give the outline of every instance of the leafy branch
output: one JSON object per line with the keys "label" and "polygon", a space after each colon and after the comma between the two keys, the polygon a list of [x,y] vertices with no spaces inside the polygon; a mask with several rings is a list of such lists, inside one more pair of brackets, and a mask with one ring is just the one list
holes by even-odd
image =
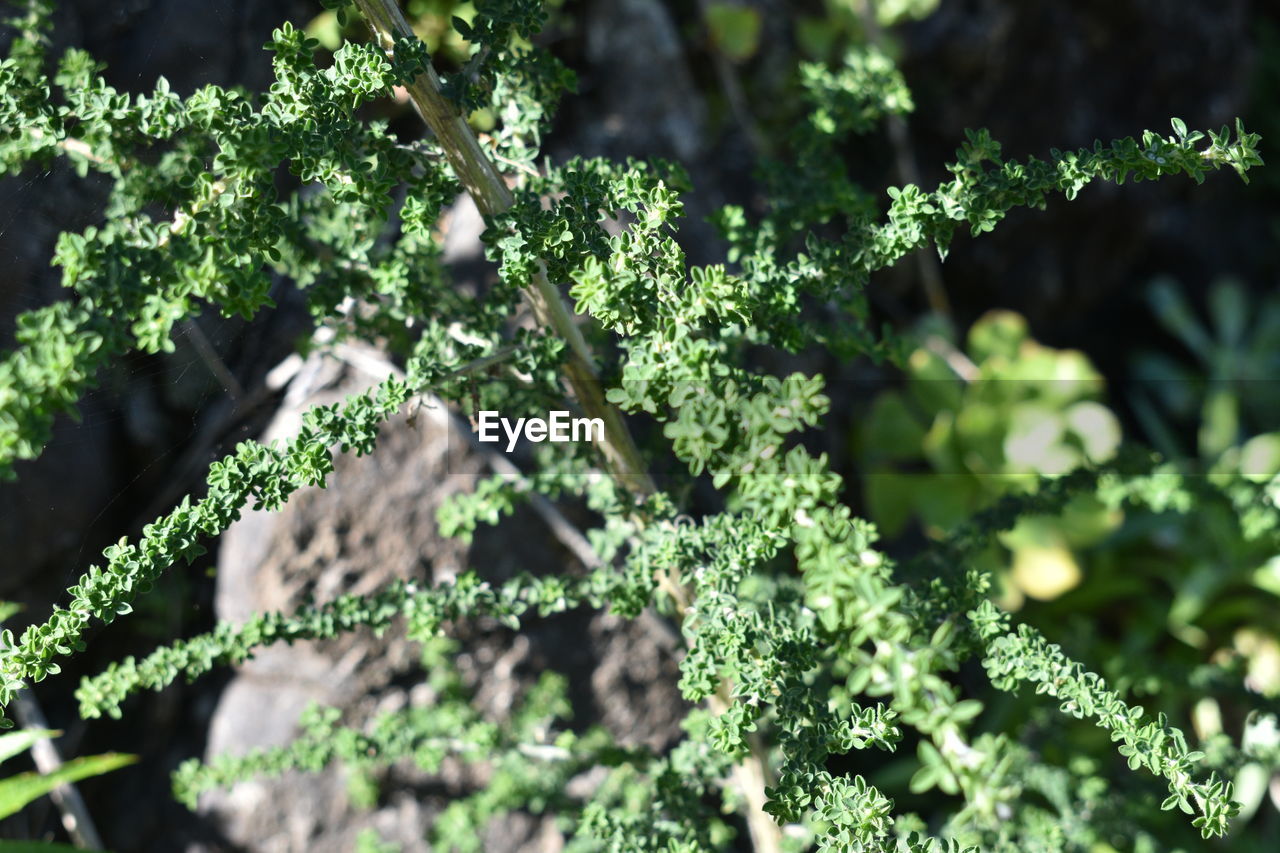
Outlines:
{"label": "leafy branch", "polygon": [[1145,768],[1168,781],[1170,794],[1162,804],[1162,809],[1180,808],[1186,815],[1201,811],[1193,822],[1205,839],[1225,835],[1230,818],[1239,812],[1240,805],[1232,800],[1232,783],[1218,779],[1215,772],[1204,782],[1193,781],[1191,771],[1205,754],[1188,748],[1183,732],[1170,726],[1163,713],[1154,721],[1142,724],[1143,708],[1128,705],[1095,673],[1086,671],[1080,663],[1069,660],[1058,645],[1049,643],[1033,628],[1021,623],[1015,633],[1007,630],[1008,615],[1000,612],[988,601],[969,615],[988,648],[983,663],[995,687],[1010,692],[1023,682],[1034,685],[1036,692],[1062,700],[1061,711],[1077,718],[1092,717],[1098,726],[1109,731],[1131,769]]}

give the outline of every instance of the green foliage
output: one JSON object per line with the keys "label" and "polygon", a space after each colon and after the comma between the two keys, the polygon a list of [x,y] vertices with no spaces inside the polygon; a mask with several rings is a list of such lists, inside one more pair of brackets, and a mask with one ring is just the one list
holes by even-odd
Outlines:
{"label": "green foliage", "polygon": [[1190,770],[1205,756],[1203,752],[1189,750],[1183,732],[1169,726],[1163,713],[1153,722],[1142,724],[1143,708],[1126,705],[1115,692],[1108,689],[1100,677],[1067,658],[1057,645],[1047,643],[1036,631],[1023,623],[1014,634],[1004,630],[1006,618],[987,601],[980,609],[969,614],[988,647],[983,663],[996,688],[1009,690],[1024,682],[1036,685],[1036,692],[1063,700],[1060,710],[1078,717],[1095,717],[1099,726],[1110,731],[1131,769],[1145,768],[1169,781],[1170,795],[1162,804],[1163,809],[1180,808],[1185,814],[1201,813],[1193,822],[1208,837],[1225,834],[1230,817],[1239,812],[1239,806],[1231,800],[1232,786],[1211,776],[1203,783],[1191,782]]}
{"label": "green foliage", "polygon": [[239,757],[221,757],[206,765],[194,759],[183,764],[174,774],[174,791],[178,799],[194,809],[199,793],[259,774],[277,775],[290,770],[316,771],[338,760],[357,770],[374,770],[400,759],[410,759],[422,771],[433,772],[447,756],[493,762],[496,777],[489,787],[468,799],[453,803],[435,828],[441,844],[449,849],[470,836],[463,849],[474,849],[475,837],[486,821],[513,808],[554,799],[571,776],[601,760],[600,751],[610,749],[608,738],[596,733],[580,736],[566,732],[551,738],[550,725],[567,711],[564,679],[548,673],[502,725],[483,720],[470,703],[441,653],[446,647],[436,644],[428,656],[433,667],[433,704],[382,715],[364,732],[340,726],[338,710],[311,706],[298,722],[302,734],[287,747],[256,750]]}
{"label": "green foliage", "polygon": [[383,842],[374,829],[366,829],[359,834],[356,841],[356,853],[400,853],[401,847],[397,844]]}
{"label": "green foliage", "polygon": [[211,465],[207,495],[196,502],[186,497],[171,514],[146,527],[137,545],[124,539],[105,550],[106,568],[92,566],[68,592],[72,600],[67,607],[56,607],[47,622],[29,627],[19,639],[9,630],[0,631],[0,704],[6,705],[24,680],[39,681],[61,670],[55,659],[83,648],[82,634],[93,617],[107,623],[132,611],[131,600],[180,559],[189,564],[206,552],[199,540],[223,531],[252,499],[254,509],[276,509],[302,485],[322,485],[333,466],[329,448],[335,444],[359,454],[371,451],[379,423],[398,410],[409,394],[405,385],[393,377],[373,391],[355,397],[342,406],[318,406],[307,413],[297,436],[283,447],[242,442],[234,455]]}
{"label": "green foliage", "polygon": [[[1083,465],[1098,465],[1113,460],[1122,438],[1118,419],[1101,401],[1104,380],[1082,352],[1045,347],[1030,336],[1025,319],[1009,311],[995,311],[983,316],[969,329],[964,353],[936,332],[922,331],[923,342],[905,361],[905,386],[878,394],[854,444],[865,471],[863,489],[869,514],[886,536],[898,535],[914,517],[936,538],[1006,494],[1031,491]],[[1091,495],[1078,495],[1054,516],[1026,515],[1014,528],[997,535],[976,562],[1003,582],[1003,603],[1014,603],[1023,593],[1039,599],[1052,599],[1081,582],[1081,570],[1074,552],[1097,544],[1115,529],[1118,518]],[[1012,564],[1005,572],[1004,548],[1011,552]]]}
{"label": "green foliage", "polygon": [[[1275,423],[1277,412],[1273,395],[1253,392],[1275,375],[1280,342],[1280,299],[1263,297],[1255,305],[1238,281],[1227,279],[1214,282],[1208,293],[1209,324],[1202,323],[1172,279],[1153,280],[1146,295],[1163,328],[1178,339],[1192,357],[1188,363],[1155,353],[1138,353],[1134,369],[1144,381],[1135,404],[1154,445],[1174,458],[1193,454],[1210,467],[1240,463],[1265,476],[1271,456],[1264,436],[1254,436],[1252,448],[1241,447],[1241,440],[1258,429]],[[1196,447],[1184,448],[1175,438],[1180,423],[1199,418]]]}
{"label": "green foliage", "polygon": [[751,7],[722,2],[706,4],[703,13],[713,47],[732,61],[741,62],[750,58],[758,49],[761,35],[762,19],[760,11]]}
{"label": "green foliage", "polygon": [[[1043,478],[1054,478],[1084,465],[1110,462],[1120,441],[1120,426],[1114,415],[1097,400],[1104,381],[1081,352],[1048,348],[1031,339],[1024,319],[1010,312],[990,312],[969,329],[967,354],[954,351],[946,357],[924,345],[914,351],[906,362],[907,382],[903,392],[887,391],[877,397],[858,441],[868,474],[865,489],[874,520],[890,536],[900,531],[911,513],[918,514],[931,530],[946,531],[1003,492],[1034,490]],[[934,476],[900,471],[926,460]],[[935,346],[950,347],[934,336]]]}
{"label": "green foliage", "polygon": [[520,576],[495,589],[472,573],[463,574],[448,584],[421,591],[411,583],[397,582],[369,596],[344,595],[322,605],[307,605],[289,617],[279,612],[257,614],[243,624],[220,623],[213,632],[196,636],[156,651],[140,662],[129,657],[97,676],[85,679],[76,694],[84,718],[98,718],[104,713],[116,718],[122,715],[120,704],[131,693],[141,688],[163,689],[180,675],[193,679],[219,666],[242,663],[260,646],[304,639],[329,639],[359,627],[369,627],[381,635],[397,616],[405,616],[409,636],[424,641],[434,636],[444,623],[464,618],[490,617],[514,629],[520,626],[520,617],[529,612],[544,616],[568,610],[588,600],[600,601],[608,595],[609,589],[591,589],[588,581],[561,577]]}
{"label": "green foliage", "polygon": [[[540,456],[534,473],[486,481],[440,510],[441,532],[467,538],[529,497],[583,496],[599,521],[587,535],[598,556],[585,570],[490,583],[470,571],[435,587],[403,582],[192,636],[84,680],[77,694],[83,717],[122,716],[133,693],[243,662],[268,643],[333,637],[359,627],[401,631],[422,644],[431,703],[344,726],[336,709],[311,708],[290,745],[184,765],[174,775],[175,795],[194,808],[201,792],[249,777],[346,764],[362,800],[377,801],[379,772],[399,760],[432,772],[446,756],[489,766],[491,783],[448,806],[431,832],[439,847],[476,850],[483,825],[516,809],[557,815],[575,850],[724,850],[747,831],[760,846],[831,851],[1092,850],[1118,837],[1178,841],[1184,833],[1115,772],[1116,757],[1167,782],[1165,808],[1185,811],[1203,838],[1224,836],[1240,808],[1227,775],[1274,771],[1279,751],[1267,746],[1265,716],[1252,717],[1251,744],[1237,746],[1220,727],[1197,748],[1162,710],[1149,722],[1132,698],[1135,669],[1161,680],[1160,662],[1128,656],[1122,681],[1090,671],[1109,660],[1088,644],[1053,643],[1027,620],[1015,628],[992,600],[999,578],[989,547],[1084,516],[1108,520],[1088,543],[1100,542],[1120,513],[1185,527],[1187,514],[1216,518],[1212,531],[1252,558],[1280,540],[1279,459],[1268,442],[1242,445],[1247,459],[1199,480],[1120,440],[1097,373],[1082,354],[1038,346],[1015,314],[991,314],[969,333],[966,379],[907,328],[874,330],[865,293],[871,274],[930,244],[944,257],[958,228],[981,236],[1017,207],[1043,208],[1052,194],[1073,198],[1088,184],[1248,171],[1260,164],[1257,135],[1234,129],[1156,133],[1011,161],[986,131],[969,131],[939,187],[890,187],[885,204],[853,181],[841,153],[847,141],[913,109],[906,83],[886,53],[856,45],[836,65],[803,64],[795,82],[807,114],[759,173],[768,200],[757,213],[728,207],[714,217],[729,247],[724,263],[691,268],[676,238],[691,178],[676,164],[577,158],[535,169],[542,132],[572,75],[531,43],[546,17],[539,2],[492,0],[452,26],[469,59],[443,81],[444,104],[460,118],[487,108],[495,128],[467,151],[399,140],[384,121],[363,121],[356,108],[410,81],[429,86],[427,47],[411,38],[339,42],[349,7],[332,2],[331,63],[318,62],[319,41],[286,22],[271,37],[276,83],[259,95],[207,86],[183,98],[162,81],[145,97],[115,92],[83,51],[47,58],[48,4],[29,3],[0,74],[0,162],[9,175],[62,158],[113,183],[103,223],[60,237],[55,257],[71,296],[18,318],[17,348],[0,361],[0,472],[41,453],[55,413],[69,411],[107,363],[129,350],[167,351],[174,326],[206,305],[248,317],[269,306],[273,274],[296,282],[326,334],[313,345],[355,337],[383,346],[406,365],[404,376],[307,414],[290,441],[244,444],[209,468],[206,490],[105,552],[46,619],[19,635],[0,631],[0,708],[84,647],[87,627],[120,619],[165,571],[192,561],[247,508],[277,510],[302,486],[324,486],[338,452],[374,453],[380,426],[419,394],[512,411],[561,403],[560,377],[592,368],[575,328],[558,324],[539,279],[562,284],[600,343],[615,467],[623,413],[652,422],[650,458],[670,456],[716,495],[710,509],[646,485],[647,476],[604,478],[590,448]],[[684,645],[678,689],[691,705],[681,742],[665,754],[620,747],[607,731],[571,729],[563,676],[548,672],[505,719],[485,719],[462,688],[441,638],[455,621],[489,617],[507,628],[584,606],[633,618],[652,606],[677,622]],[[916,494],[896,516],[871,503],[892,534],[916,510],[933,539],[913,558],[892,559],[875,526],[852,510],[843,477],[802,438],[825,424],[831,404],[823,377],[761,371],[759,352],[860,354],[906,371],[906,390],[879,398],[861,442],[870,468],[920,460],[964,479],[960,495]],[[452,286],[440,264],[435,223],[460,184],[446,164],[487,155],[520,171],[509,209],[492,211],[483,238],[501,281],[479,297]],[[974,685],[978,662],[998,692],[1028,684],[1061,702],[1062,716],[1014,726],[1000,694]],[[750,27],[714,11],[722,51],[748,55]],[[1228,293],[1218,311],[1221,336],[1238,343],[1241,312]],[[514,330],[522,293],[538,306],[539,328]],[[1037,745],[1033,729],[1070,732],[1071,751]],[[489,356],[521,377],[468,373],[468,363]],[[898,807],[936,789],[939,805],[925,818]],[[1109,733],[1115,753],[1076,729],[1082,717]],[[1227,671],[1203,659],[1205,690],[1227,684]],[[595,767],[602,781],[586,794],[568,782]],[[911,3],[885,14],[922,15],[930,4]],[[1275,595],[1273,566],[1255,588]]]}
{"label": "green foliage", "polygon": [[[135,762],[136,756],[109,753],[100,755],[75,758],[49,773],[26,772],[0,779],[0,819],[12,816],[28,804],[62,785],[103,774]],[[0,763],[24,752],[39,741],[60,735],[57,731],[23,730],[0,735]]]}

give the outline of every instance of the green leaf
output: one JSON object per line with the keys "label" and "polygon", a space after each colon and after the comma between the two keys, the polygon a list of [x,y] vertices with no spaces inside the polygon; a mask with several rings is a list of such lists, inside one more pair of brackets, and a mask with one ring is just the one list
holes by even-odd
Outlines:
{"label": "green leaf", "polygon": [[878,396],[865,423],[861,437],[863,446],[868,454],[893,460],[899,460],[919,458],[926,431],[909,410],[901,394],[894,391],[888,391]]}
{"label": "green leaf", "polygon": [[1245,443],[1240,454],[1239,468],[1242,475],[1253,482],[1266,482],[1280,472],[1280,433],[1273,432],[1255,436]]}
{"label": "green leaf", "polygon": [[894,536],[902,531],[915,508],[918,499],[915,487],[916,474],[897,472],[887,469],[869,471],[864,480],[864,493],[870,517],[875,521],[879,529],[889,536]]}
{"label": "green leaf", "polygon": [[734,62],[743,62],[755,54],[759,46],[762,24],[760,13],[753,8],[726,3],[712,3],[705,9],[705,17],[713,45],[717,50]]}
{"label": "green leaf", "polygon": [[953,474],[930,474],[908,474],[912,478],[917,504],[917,510],[923,522],[939,531],[950,530],[970,515],[978,496],[979,484],[973,477]]}
{"label": "green leaf", "polygon": [[107,753],[102,755],[82,757],[68,762],[52,774],[25,773],[0,781],[0,819],[13,815],[26,805],[62,785],[95,776],[101,775],[136,762],[137,756],[115,753]]}
{"label": "green leaf", "polygon": [[975,362],[980,363],[992,358],[1004,358],[1012,361],[1017,359],[1020,346],[1030,337],[1026,320],[1020,315],[1014,312],[1005,310],[993,310],[982,316],[971,328],[968,334],[967,348],[970,356]]}
{"label": "green leaf", "polygon": [[1198,442],[1201,455],[1207,459],[1215,459],[1225,451],[1236,443],[1238,437],[1240,414],[1240,400],[1231,388],[1216,388],[1208,394],[1202,408],[1202,421],[1198,436]]}
{"label": "green leaf", "polygon": [[1216,282],[1209,293],[1209,309],[1218,343],[1223,347],[1234,349],[1241,346],[1249,320],[1250,307],[1247,295],[1239,282],[1227,279]]}
{"label": "green leaf", "polygon": [[0,736],[0,763],[26,751],[35,743],[41,740],[59,736],[61,732],[54,730],[22,730]]}
{"label": "green leaf", "polygon": [[1114,457],[1121,443],[1121,427],[1116,417],[1108,408],[1094,401],[1083,401],[1070,407],[1066,412],[1067,425],[1082,445],[1090,461],[1097,463],[1105,462]]}
{"label": "green leaf", "polygon": [[338,14],[333,11],[325,11],[315,17],[306,27],[305,31],[308,36],[316,39],[327,50],[336,52],[343,44],[342,29]]}

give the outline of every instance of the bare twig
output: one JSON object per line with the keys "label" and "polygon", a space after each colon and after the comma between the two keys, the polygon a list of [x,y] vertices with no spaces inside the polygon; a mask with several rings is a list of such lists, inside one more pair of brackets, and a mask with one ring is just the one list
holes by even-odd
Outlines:
{"label": "bare twig", "polygon": [[[920,186],[921,180],[918,165],[915,158],[908,125],[902,115],[890,113],[886,120],[889,137],[894,151],[896,168],[901,182]],[[939,261],[929,249],[925,248],[914,253],[928,304],[933,312],[949,320],[951,312]],[[877,47],[883,48],[884,36],[876,14],[876,0],[859,0],[858,9],[868,42]]]}
{"label": "bare twig", "polygon": [[218,354],[195,320],[189,318],[184,324],[184,330],[199,356],[213,375],[223,386],[225,391],[234,399],[238,399],[244,396],[244,390],[240,383]]}
{"label": "bare twig", "polygon": [[[570,312],[554,285],[549,280],[542,263],[524,292],[540,323],[562,337],[570,352],[565,367],[565,375],[579,403],[591,418],[600,418],[605,426],[605,440],[601,445],[607,466],[627,491],[642,498],[657,491],[619,412],[604,400],[586,343]],[[430,64],[406,88],[415,107],[436,138],[459,181],[463,184],[483,215],[490,217],[506,211],[514,205],[514,197],[470,126],[444,94],[442,82]],[[357,0],[357,5],[383,48],[393,53],[397,39],[417,39],[397,4],[388,0]]]}
{"label": "bare twig", "polygon": [[[103,844],[85,803],[74,784],[66,783],[50,792],[50,796],[61,813],[63,827],[78,847],[91,850],[103,850]],[[15,716],[20,724],[26,729],[47,730],[49,726],[40,706],[30,689],[18,691],[13,705]],[[60,754],[51,739],[41,739],[32,745],[30,752],[38,772],[48,775],[56,772],[63,764]]]}
{"label": "bare twig", "polygon": [[959,378],[967,383],[977,380],[980,375],[980,368],[963,352],[938,334],[927,337],[924,343],[925,347],[943,360]]}
{"label": "bare twig", "polygon": [[[758,158],[770,153],[766,138],[760,129],[751,110],[737,72],[727,57],[720,51],[713,48],[710,52],[712,57],[712,62],[734,119],[742,130],[753,152]],[[705,20],[711,4],[708,0],[699,0],[699,7]]]}
{"label": "bare twig", "polygon": [[[542,176],[539,172],[525,164],[512,160],[501,155],[491,147],[489,151],[490,156],[495,160],[505,165],[515,169],[531,177],[537,178]],[[480,138],[483,143],[487,144],[491,141],[491,137],[481,133]]]}
{"label": "bare twig", "polygon": [[[558,540],[587,568],[595,568],[601,565],[599,557],[584,535],[567,519],[553,503],[541,494],[533,493],[528,496],[532,508],[544,521]],[[432,418],[447,429],[455,429],[466,435],[477,450],[483,453],[489,466],[503,478],[516,479],[524,477],[519,468],[502,455],[481,444],[472,430],[442,399],[429,394],[422,394],[421,398]],[[335,348],[334,354],[358,369],[372,376],[385,379],[394,376],[404,380],[404,372],[375,349],[343,344]],[[458,374],[476,372],[508,358],[514,351],[515,347],[505,347],[493,354],[469,363],[453,373]]]}

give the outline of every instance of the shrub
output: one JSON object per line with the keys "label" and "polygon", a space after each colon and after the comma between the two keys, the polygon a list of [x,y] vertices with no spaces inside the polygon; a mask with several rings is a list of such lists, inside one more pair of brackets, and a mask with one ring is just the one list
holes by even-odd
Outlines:
{"label": "shrub", "polygon": [[[58,673],[61,659],[83,650],[88,626],[121,618],[160,575],[194,559],[247,508],[277,510],[300,488],[326,484],[337,453],[374,453],[379,425],[428,392],[469,411],[544,412],[572,405],[603,424],[604,441],[543,454],[536,472],[488,481],[441,512],[445,532],[466,538],[531,495],[583,497],[596,515],[587,570],[489,583],[472,572],[428,589],[404,582],[189,637],[84,680],[77,694],[85,718],[126,713],[128,695],[243,661],[266,643],[333,636],[363,625],[421,640],[429,677],[447,685],[438,704],[344,727],[333,709],[312,709],[291,746],[182,768],[173,776],[176,795],[191,806],[201,791],[249,776],[342,761],[364,768],[409,758],[430,769],[448,755],[496,767],[492,789],[449,808],[435,829],[437,844],[465,846],[476,825],[516,807],[554,809],[582,849],[695,850],[727,847],[743,827],[756,850],[1102,849],[1122,838],[1145,850],[1185,836],[1158,811],[1179,809],[1204,838],[1224,836],[1240,807],[1232,782],[1244,766],[1273,771],[1278,754],[1253,716],[1248,743],[1218,732],[1197,747],[1169,718],[1132,702],[1134,671],[1179,681],[1154,660],[1127,659],[1117,685],[991,600],[1002,569],[989,558],[993,537],[1089,503],[1091,513],[1124,510],[1161,519],[1212,513],[1253,553],[1275,548],[1277,472],[1235,466],[1203,479],[1110,434],[1097,443],[1085,424],[1115,425],[1093,388],[1022,388],[994,402],[949,360],[910,355],[923,342],[908,328],[877,328],[866,298],[870,276],[927,247],[944,258],[958,228],[977,236],[996,228],[1010,210],[1073,197],[1090,182],[1205,178],[1226,166],[1243,177],[1262,160],[1244,127],[1155,133],[1014,161],[986,131],[968,132],[941,185],[891,187],[885,209],[845,171],[842,144],[910,111],[912,98],[892,61],[872,44],[852,47],[838,66],[804,65],[798,77],[808,116],[760,169],[769,199],[761,212],[727,206],[714,219],[728,246],[724,264],[691,267],[675,237],[692,179],[676,163],[538,160],[541,134],[574,75],[530,42],[545,18],[534,0],[489,0],[453,24],[471,59],[443,79],[394,2],[328,0],[339,25],[363,20],[372,37],[341,42],[322,68],[318,41],[286,22],[271,37],[276,83],[256,95],[209,85],[181,98],[161,79],[149,96],[116,92],[83,50],[48,56],[51,1],[32,0],[10,24],[18,33],[0,69],[0,160],[8,174],[61,157],[112,182],[104,223],[60,237],[54,257],[71,298],[19,317],[15,347],[0,364],[0,472],[40,455],[55,415],[70,411],[103,365],[129,351],[171,351],[173,327],[206,305],[248,318],[269,307],[273,274],[300,286],[331,347],[356,337],[384,347],[402,370],[343,404],[310,409],[293,439],[268,445],[247,441],[209,468],[207,489],[104,552],[42,624],[0,635],[0,710],[24,687]],[[799,439],[822,426],[830,405],[821,376],[769,374],[757,353],[813,348],[942,375],[947,393],[914,416],[953,424],[979,404],[1058,424],[1045,467],[1010,452],[1003,426],[970,436],[987,452],[934,457],[1017,476],[971,488],[943,513],[920,495],[895,509],[895,527],[916,511],[930,521],[928,542],[913,559],[892,560],[848,502],[841,476]],[[606,732],[568,730],[563,679],[548,672],[503,725],[482,719],[452,678],[441,635],[456,620],[492,617],[516,630],[530,617],[590,607],[633,617],[653,607],[677,624],[685,643],[679,688],[692,704],[683,741],[667,754],[620,748]],[[501,280],[480,298],[454,291],[442,266],[435,224],[458,191],[469,192],[486,219],[485,244]],[[971,354],[992,378],[1026,378],[1068,356],[1044,348],[1029,357],[1017,318],[996,316],[971,334]],[[1069,749],[1038,747],[998,707],[1000,692],[1034,694],[1060,710]],[[899,461],[923,455],[901,399],[881,399],[865,453]],[[408,145],[357,109],[402,87],[432,133]],[[910,782],[845,772],[861,750],[892,752],[905,743],[917,749]],[[717,499],[693,506],[650,474],[672,456],[684,477],[708,480]],[[944,805],[924,818],[896,809],[892,798],[939,789]],[[570,777],[599,764],[608,780],[585,798],[565,792]],[[1232,682],[1228,663],[1195,660],[1205,691]],[[1116,779],[1115,755],[1165,790]],[[482,108],[495,124],[482,141],[466,118]],[[512,317],[522,303],[532,306],[537,328],[516,330]],[[1071,721],[1084,720],[1114,742],[1114,753]],[[1074,360],[1081,382],[1098,381],[1087,361]],[[574,312],[594,321],[585,336]]]}

